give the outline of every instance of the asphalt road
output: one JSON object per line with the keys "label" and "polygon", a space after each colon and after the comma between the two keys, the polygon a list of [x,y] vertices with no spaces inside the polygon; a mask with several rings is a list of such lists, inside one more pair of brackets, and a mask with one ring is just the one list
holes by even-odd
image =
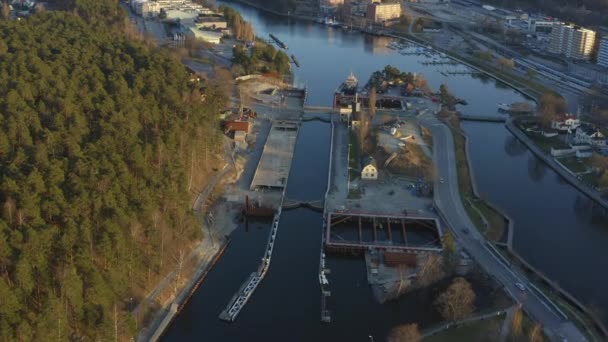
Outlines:
{"label": "asphalt road", "polygon": [[[552,340],[561,341],[586,341],[584,336],[573,323],[563,318],[553,307],[538,296],[529,286],[527,278],[517,270],[505,265],[485,247],[486,240],[477,230],[463,207],[462,201],[458,187],[458,179],[453,137],[449,128],[432,115],[428,114],[421,118],[421,122],[431,130],[433,137],[434,161],[438,171],[437,177],[443,178],[445,182],[435,182],[435,198],[438,209],[442,212],[445,219],[452,228],[455,237],[484,270],[502,284],[513,299],[522,304],[525,311],[536,321],[542,324],[548,337]],[[515,283],[523,283],[526,287],[525,291],[519,290]]]}

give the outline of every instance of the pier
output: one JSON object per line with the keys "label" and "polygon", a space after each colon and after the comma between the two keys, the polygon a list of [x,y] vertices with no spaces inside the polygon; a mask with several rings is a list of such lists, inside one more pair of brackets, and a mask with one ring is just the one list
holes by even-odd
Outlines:
{"label": "pier", "polygon": [[274,34],[270,33],[269,35],[272,40],[274,40],[277,45],[282,48],[286,50],[288,49],[287,45],[283,43],[280,39],[275,36]]}
{"label": "pier", "polygon": [[298,132],[299,122],[280,120],[273,123],[252,182],[250,186],[251,190],[264,189],[277,189],[281,190],[285,187],[289,173]]}

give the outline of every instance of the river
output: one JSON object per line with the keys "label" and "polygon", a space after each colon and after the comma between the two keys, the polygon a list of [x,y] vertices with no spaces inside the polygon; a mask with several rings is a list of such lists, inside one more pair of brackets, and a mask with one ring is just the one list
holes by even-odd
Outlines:
{"label": "river", "polygon": [[[284,212],[282,216],[271,270],[235,323],[228,325],[216,317],[243,281],[258,265],[268,231],[266,225],[253,224],[247,231],[241,226],[233,234],[233,243],[166,333],[165,340],[207,340],[211,341],[274,340],[304,341],[317,340],[367,340],[367,333],[378,332],[381,337],[390,326],[399,321],[416,321],[422,324],[431,319],[428,312],[413,312],[407,307],[415,307],[415,295],[385,306],[376,305],[365,283],[363,263],[344,260],[332,260],[329,265],[332,270],[331,279],[341,279],[332,287],[331,308],[338,311],[335,322],[325,326],[320,323],[320,296],[317,276],[321,221],[321,215],[305,209]],[[584,302],[600,308],[608,308],[607,274],[601,270],[608,269],[608,230],[605,220],[598,218],[591,202],[534,157],[501,124],[465,123],[464,128],[470,138],[472,163],[480,193],[500,207],[515,221],[514,247],[528,261]],[[390,64],[403,70],[423,74],[433,89],[445,82],[454,94],[469,103],[460,109],[467,114],[498,115],[496,103],[509,103],[527,100],[517,92],[487,77],[467,75],[445,75],[446,71],[455,70],[456,66],[431,66],[421,64],[428,58],[423,56],[403,56],[385,47],[391,40],[279,17],[242,5],[231,3],[247,20],[252,22],[257,34],[266,38],[272,32],[289,46],[288,53],[296,56],[302,67],[295,69],[295,82],[309,88],[308,105],[331,105],[333,91],[351,71],[363,82],[372,72]],[[329,125],[321,122],[308,122],[303,125],[298,140],[287,191],[289,196],[300,199],[317,199],[322,197],[326,183]],[[357,312],[369,312],[363,316]]]}

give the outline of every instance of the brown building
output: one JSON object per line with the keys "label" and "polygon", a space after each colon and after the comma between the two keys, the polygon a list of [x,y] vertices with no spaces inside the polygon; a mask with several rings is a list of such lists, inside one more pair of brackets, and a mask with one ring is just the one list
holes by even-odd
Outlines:
{"label": "brown building", "polygon": [[379,23],[395,19],[398,19],[401,15],[401,3],[372,3],[367,6],[366,18],[374,22]]}
{"label": "brown building", "polygon": [[227,133],[239,131],[244,131],[242,132],[250,133],[251,126],[249,122],[250,121],[243,121],[235,120],[233,121],[228,121],[224,123],[224,131]]}

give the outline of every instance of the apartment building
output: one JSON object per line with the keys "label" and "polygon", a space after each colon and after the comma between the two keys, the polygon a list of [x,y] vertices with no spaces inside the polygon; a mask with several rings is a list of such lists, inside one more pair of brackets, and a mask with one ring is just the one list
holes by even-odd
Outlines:
{"label": "apartment building", "polygon": [[366,18],[373,21],[377,23],[395,19],[399,18],[401,15],[401,3],[372,3],[367,6]]}
{"label": "apartment building", "polygon": [[604,67],[608,67],[608,37],[605,37],[601,39],[598,52],[597,60],[597,64]]}
{"label": "apartment building", "polygon": [[595,41],[595,31],[594,31],[573,25],[559,24],[555,24],[552,30],[549,49],[550,52],[563,55],[568,58],[583,60],[589,60]]}

